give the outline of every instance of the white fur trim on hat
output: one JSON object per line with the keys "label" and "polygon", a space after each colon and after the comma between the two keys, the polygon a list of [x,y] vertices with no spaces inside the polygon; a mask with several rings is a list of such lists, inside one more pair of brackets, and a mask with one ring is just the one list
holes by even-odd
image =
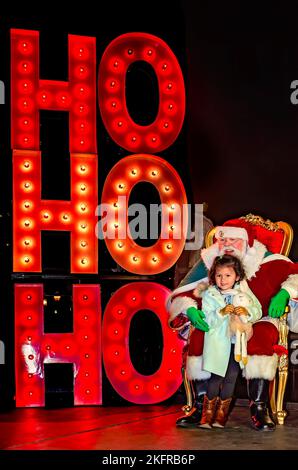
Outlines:
{"label": "white fur trim on hat", "polygon": [[248,235],[246,229],[242,228],[242,227],[222,226],[217,226],[215,232],[215,237],[216,239],[221,238],[237,238],[242,239],[248,242]]}
{"label": "white fur trim on hat", "polygon": [[182,313],[186,314],[186,310],[191,307],[193,307],[197,308],[197,302],[193,299],[189,297],[184,296],[182,297],[179,296],[174,299],[169,309],[169,322],[170,322],[175,318],[181,313]]}
{"label": "white fur trim on hat", "polygon": [[209,379],[211,375],[210,372],[206,371],[202,369],[202,356],[188,356],[187,359],[186,366],[186,370],[187,378],[190,380],[202,380]]}
{"label": "white fur trim on hat", "polygon": [[281,285],[281,287],[287,291],[289,294],[291,299],[292,298],[297,298],[298,296],[298,274],[291,274]]}
{"label": "white fur trim on hat", "polygon": [[278,357],[275,353],[271,356],[263,355],[258,355],[248,356],[248,361],[247,365],[243,368],[243,375],[246,379],[250,379],[259,378],[269,380],[273,380],[275,376],[277,368],[278,361]]}

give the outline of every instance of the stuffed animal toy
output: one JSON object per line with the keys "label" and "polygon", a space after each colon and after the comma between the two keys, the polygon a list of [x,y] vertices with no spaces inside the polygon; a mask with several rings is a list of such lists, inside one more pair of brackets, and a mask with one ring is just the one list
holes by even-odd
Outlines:
{"label": "stuffed animal toy", "polygon": [[[249,310],[254,304],[253,299],[243,291],[236,290],[233,296],[232,307],[230,304],[224,308],[222,312],[224,315],[229,313],[229,327],[231,336],[236,335],[236,341],[234,351],[234,357],[237,362],[242,362],[244,366],[248,363],[247,348],[247,342],[253,334],[252,323],[248,321]],[[203,292],[208,288],[208,283],[201,281],[193,291],[193,296],[197,298],[202,297]],[[229,307],[228,312],[224,310]],[[239,314],[239,311],[243,313]]]}
{"label": "stuffed animal toy", "polygon": [[[234,295],[233,300],[234,312],[236,307],[242,307],[243,314],[239,315],[235,313],[230,313],[230,318],[229,325],[231,334],[236,334],[236,340],[234,352],[235,356],[235,360],[238,362],[242,361],[243,365],[246,365],[248,361],[247,350],[247,341],[251,338],[252,334],[252,324],[248,320],[248,311],[249,307],[253,305],[253,301],[250,296],[243,292],[239,292]],[[239,308],[237,309],[239,312]]]}

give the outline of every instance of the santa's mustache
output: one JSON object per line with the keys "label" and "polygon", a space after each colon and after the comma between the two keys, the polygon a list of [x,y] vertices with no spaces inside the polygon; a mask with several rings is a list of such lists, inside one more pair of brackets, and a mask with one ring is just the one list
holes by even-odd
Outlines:
{"label": "santa's mustache", "polygon": [[227,252],[231,252],[233,256],[237,257],[237,258],[241,259],[243,258],[245,254],[245,250],[242,250],[242,251],[232,246],[224,246],[220,251],[220,255],[222,255],[226,253]]}

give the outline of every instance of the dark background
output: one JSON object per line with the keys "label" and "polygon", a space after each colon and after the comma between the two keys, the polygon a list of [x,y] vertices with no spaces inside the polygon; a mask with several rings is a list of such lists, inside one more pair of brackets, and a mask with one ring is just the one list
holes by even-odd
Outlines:
{"label": "dark background", "polygon": [[[298,128],[298,107],[290,102],[290,83],[298,78],[298,7],[284,3],[255,5],[241,2],[209,2],[200,0],[152,1],[146,3],[129,0],[125,2],[98,3],[99,14],[94,12],[94,2],[87,1],[79,8],[67,3],[69,13],[61,13],[59,2],[53,2],[42,12],[16,9],[11,13],[0,11],[0,79],[5,82],[6,104],[0,106],[0,188],[0,249],[1,271],[0,294],[0,339],[6,343],[6,365],[0,367],[0,406],[14,406],[14,355],[13,286],[15,282],[42,282],[49,300],[56,291],[65,296],[58,320],[53,321],[51,308],[44,314],[47,331],[72,331],[71,289],[72,283],[83,282],[101,283],[103,295],[102,304],[103,310],[112,293],[120,286],[135,279],[116,265],[105,248],[104,242],[99,242],[99,276],[76,276],[69,274],[69,235],[65,233],[43,233],[43,272],[37,275],[12,275],[11,202],[12,198],[10,132],[10,28],[36,29],[40,31],[41,79],[67,80],[67,33],[96,36],[98,64],[105,49],[113,38],[126,32],[141,31],[157,35],[169,45],[178,58],[185,78],[187,106],[185,122],[181,133],[174,145],[159,154],[174,166],[182,178],[190,202],[208,203],[208,215],[216,225],[228,219],[252,212],[274,220],[288,221],[298,234],[296,169],[298,145],[296,136]],[[66,114],[43,111],[41,115],[41,147],[43,151],[43,198],[48,199],[69,199],[69,168],[67,118]],[[131,345],[132,360],[138,371],[150,374],[157,369],[161,355],[160,327],[154,315],[147,312],[132,324],[136,339]],[[154,117],[157,99],[150,70],[140,68],[130,72],[129,108],[141,122]],[[106,175],[116,162],[130,153],[114,144],[106,132],[98,109],[97,126],[99,173],[99,200]],[[47,389],[53,394],[62,389],[71,395],[71,373],[69,382],[63,381],[67,374],[57,369],[47,375]],[[133,197],[144,204],[158,202],[157,194],[139,189]],[[160,275],[147,277],[171,288],[173,283],[173,269]],[[120,401],[104,376],[104,401]],[[294,237],[291,259],[298,260],[298,237]],[[56,405],[67,403],[60,393],[59,399],[47,402]],[[150,97],[141,102],[142,94]]]}
{"label": "dark background", "polygon": [[228,218],[232,218],[252,212],[274,221],[285,220],[294,227],[294,242],[290,257],[298,261],[298,236],[297,195],[298,146],[297,142],[298,120],[298,105],[292,105],[290,83],[298,78],[298,2],[214,2],[183,0],[181,4],[185,18],[187,71],[187,153],[195,202],[207,201],[209,205],[208,214],[215,224],[220,224]]}

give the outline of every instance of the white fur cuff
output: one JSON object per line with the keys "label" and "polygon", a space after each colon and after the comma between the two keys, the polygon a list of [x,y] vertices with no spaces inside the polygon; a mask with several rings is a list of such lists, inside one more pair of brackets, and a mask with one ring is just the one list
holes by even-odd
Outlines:
{"label": "white fur cuff", "polygon": [[298,274],[293,274],[288,277],[287,280],[282,283],[281,287],[286,290],[287,290],[288,294],[289,292],[290,298],[297,298],[298,296]]}
{"label": "white fur cuff", "polygon": [[184,296],[182,297],[176,297],[171,304],[169,310],[169,323],[181,313],[186,313],[187,308],[193,307],[197,308],[197,302],[193,299],[189,297]]}
{"label": "white fur cuff", "polygon": [[271,356],[259,355],[248,356],[248,361],[247,365],[243,368],[243,376],[247,379],[260,378],[268,380],[272,380],[275,376],[277,368],[278,361],[278,357],[275,353]]}
{"label": "white fur cuff", "polygon": [[202,356],[188,356],[187,359],[186,366],[186,370],[187,378],[190,380],[204,380],[209,379],[211,375],[210,372],[206,371],[202,369]]}

